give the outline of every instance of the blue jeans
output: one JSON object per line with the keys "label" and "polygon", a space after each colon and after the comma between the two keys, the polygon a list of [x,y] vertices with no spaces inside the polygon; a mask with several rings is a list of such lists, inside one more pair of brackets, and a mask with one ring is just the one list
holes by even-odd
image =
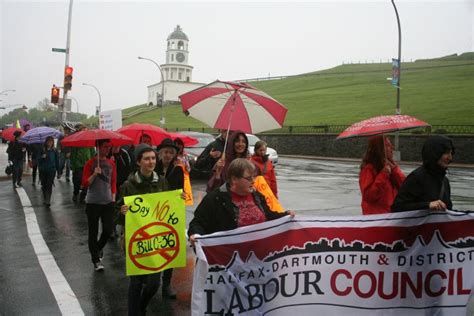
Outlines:
{"label": "blue jeans", "polygon": [[154,274],[142,275],[130,276],[130,280],[128,294],[128,316],[145,315],[147,306],[150,301],[156,293],[160,285],[160,281],[161,273],[159,272]]}

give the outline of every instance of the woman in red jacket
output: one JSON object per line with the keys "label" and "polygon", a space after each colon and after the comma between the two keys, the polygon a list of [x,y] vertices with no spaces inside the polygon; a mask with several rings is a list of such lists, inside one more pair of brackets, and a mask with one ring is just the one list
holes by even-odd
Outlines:
{"label": "woman in red jacket", "polygon": [[258,175],[262,175],[265,179],[272,191],[274,195],[278,198],[278,194],[276,178],[275,171],[274,167],[272,163],[268,158],[268,155],[266,154],[267,148],[267,144],[263,141],[260,140],[255,143],[254,149],[254,153],[251,158],[251,162],[252,161],[256,167]]}
{"label": "woman in red jacket", "polygon": [[368,147],[362,162],[359,178],[359,183],[362,196],[362,210],[364,215],[372,214],[389,213],[392,204],[397,194],[398,190],[405,179],[405,176],[397,164],[393,161],[393,147],[388,137],[384,136],[374,136],[369,139]]}

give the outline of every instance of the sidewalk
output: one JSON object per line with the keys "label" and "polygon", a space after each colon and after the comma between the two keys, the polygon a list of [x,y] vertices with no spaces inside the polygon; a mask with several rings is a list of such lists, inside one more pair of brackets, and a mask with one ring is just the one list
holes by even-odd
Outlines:
{"label": "sidewalk", "polygon": [[[7,144],[0,143],[0,181],[9,180],[11,177],[5,174],[5,167],[7,166],[8,162],[8,156],[6,152],[7,148]],[[23,171],[23,176],[31,176],[31,170],[25,162],[24,173]]]}

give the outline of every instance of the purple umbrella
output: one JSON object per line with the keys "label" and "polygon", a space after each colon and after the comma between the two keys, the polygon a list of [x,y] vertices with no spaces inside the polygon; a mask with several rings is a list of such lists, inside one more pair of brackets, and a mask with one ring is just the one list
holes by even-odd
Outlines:
{"label": "purple umbrella", "polygon": [[21,142],[28,144],[40,143],[44,143],[47,137],[52,137],[57,139],[58,138],[62,136],[61,132],[53,128],[47,127],[38,127],[30,130],[23,135],[19,140]]}

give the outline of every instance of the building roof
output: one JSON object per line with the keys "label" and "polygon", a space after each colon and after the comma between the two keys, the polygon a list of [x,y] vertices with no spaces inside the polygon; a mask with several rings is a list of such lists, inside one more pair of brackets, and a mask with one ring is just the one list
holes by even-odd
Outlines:
{"label": "building roof", "polygon": [[181,25],[177,25],[174,31],[168,36],[167,40],[176,39],[180,40],[184,40],[189,41],[189,40],[187,36],[182,30],[180,26]]}

